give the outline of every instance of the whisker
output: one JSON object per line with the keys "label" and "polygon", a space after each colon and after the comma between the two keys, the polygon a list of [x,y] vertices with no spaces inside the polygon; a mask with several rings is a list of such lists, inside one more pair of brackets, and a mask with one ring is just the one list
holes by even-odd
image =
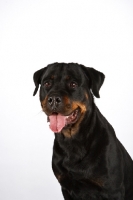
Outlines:
{"label": "whisker", "polygon": [[40,111],[36,114],[33,116],[37,116],[43,113],[42,109],[41,111]]}

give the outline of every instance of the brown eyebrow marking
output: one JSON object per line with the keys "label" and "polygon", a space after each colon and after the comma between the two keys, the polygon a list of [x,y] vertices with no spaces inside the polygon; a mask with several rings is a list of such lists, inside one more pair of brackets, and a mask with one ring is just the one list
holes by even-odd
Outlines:
{"label": "brown eyebrow marking", "polygon": [[69,80],[70,78],[70,76],[66,76],[66,80]]}
{"label": "brown eyebrow marking", "polygon": [[49,78],[54,79],[56,77],[53,75]]}

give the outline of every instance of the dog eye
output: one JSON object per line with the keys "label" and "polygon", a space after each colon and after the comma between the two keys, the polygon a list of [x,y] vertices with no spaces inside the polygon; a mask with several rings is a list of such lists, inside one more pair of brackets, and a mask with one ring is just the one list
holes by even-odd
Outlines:
{"label": "dog eye", "polygon": [[73,81],[69,83],[71,84],[69,85],[71,89],[72,88],[75,89],[78,85],[76,82]]}
{"label": "dog eye", "polygon": [[50,81],[46,81],[44,84],[45,89],[46,88],[49,88],[51,86],[51,82]]}

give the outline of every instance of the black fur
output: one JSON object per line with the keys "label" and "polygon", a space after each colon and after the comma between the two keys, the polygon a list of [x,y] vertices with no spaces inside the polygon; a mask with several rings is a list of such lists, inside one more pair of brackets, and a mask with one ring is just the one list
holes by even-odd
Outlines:
{"label": "black fur", "polygon": [[55,133],[55,138],[54,142],[52,163],[53,171],[61,186],[63,195],[65,200],[133,200],[133,162],[131,158],[116,136],[113,128],[100,112],[96,105],[95,106],[93,95],[99,98],[99,91],[104,81],[104,74],[96,70],[95,69],[72,63],[67,64],[63,63],[54,63],[34,73],[34,80],[36,87],[34,94],[35,95],[41,83],[40,94],[40,99],[43,110],[48,116],[52,115],[53,113],[60,114],[65,116],[71,114],[71,113],[75,107],[80,110],[78,118],[75,124],[70,124],[62,129],[59,133]]}

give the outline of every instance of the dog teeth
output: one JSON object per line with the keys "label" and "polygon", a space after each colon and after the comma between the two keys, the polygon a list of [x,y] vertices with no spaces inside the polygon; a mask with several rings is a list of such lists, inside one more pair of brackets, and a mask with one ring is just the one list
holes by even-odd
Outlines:
{"label": "dog teeth", "polygon": [[72,124],[76,121],[78,113],[78,109],[76,109],[76,110],[72,112],[69,116],[66,116],[66,126],[70,124]]}

